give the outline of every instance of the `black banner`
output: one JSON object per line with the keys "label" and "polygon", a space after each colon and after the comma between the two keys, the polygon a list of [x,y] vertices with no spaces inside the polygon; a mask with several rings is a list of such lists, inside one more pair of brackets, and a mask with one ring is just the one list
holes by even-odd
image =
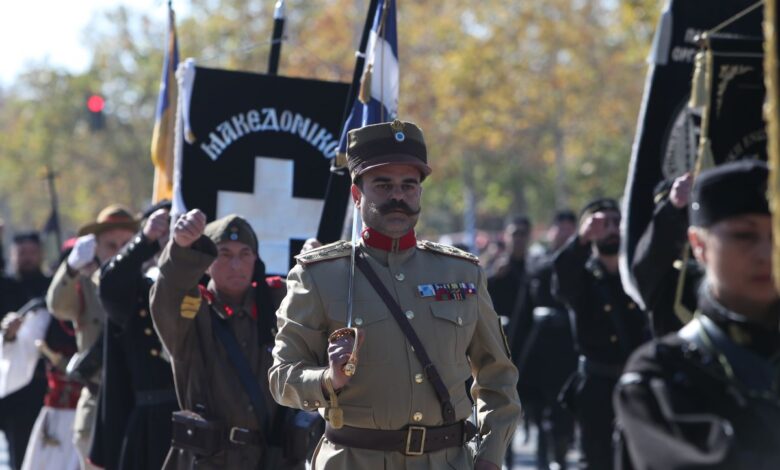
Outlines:
{"label": "black banner", "polygon": [[762,112],[765,96],[763,69],[763,39],[760,37],[728,36],[713,36],[708,39],[709,69],[712,74],[707,109],[708,123],[706,132],[714,164],[719,164],[743,158],[759,158],[766,161],[767,151],[767,139],[766,128]]}
{"label": "black banner", "polygon": [[[644,304],[636,291],[630,269],[636,244],[650,221],[654,207],[653,192],[659,181],[681,175],[693,167],[698,149],[700,116],[688,109],[695,56],[699,49],[695,37],[714,28],[755,4],[757,0],[670,0],[662,14],[654,41],[642,104],[640,111],[623,202],[624,217],[621,252],[621,277],[626,291],[639,303]],[[762,10],[757,9],[725,27],[725,32],[760,37]]]}
{"label": "black banner", "polygon": [[[190,138],[183,142],[178,152],[175,203],[176,210],[202,209],[211,220],[233,213],[241,215],[250,222],[258,234],[260,254],[266,264],[268,273],[286,274],[305,239],[317,235],[330,173],[330,159],[336,155],[341,116],[347,96],[348,84],[193,67],[187,71],[190,79],[180,80],[184,134]],[[325,226],[332,224],[338,232],[343,225],[343,217],[339,220],[323,220]],[[184,111],[189,96],[189,113]]]}

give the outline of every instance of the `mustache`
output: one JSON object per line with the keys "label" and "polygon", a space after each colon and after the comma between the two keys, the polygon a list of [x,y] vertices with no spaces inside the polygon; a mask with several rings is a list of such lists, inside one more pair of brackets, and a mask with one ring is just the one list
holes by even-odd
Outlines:
{"label": "mustache", "polygon": [[421,208],[413,209],[407,204],[403,201],[395,200],[391,200],[387,202],[382,204],[377,207],[378,212],[382,215],[386,215],[392,212],[401,212],[407,215],[415,215],[420,214]]}

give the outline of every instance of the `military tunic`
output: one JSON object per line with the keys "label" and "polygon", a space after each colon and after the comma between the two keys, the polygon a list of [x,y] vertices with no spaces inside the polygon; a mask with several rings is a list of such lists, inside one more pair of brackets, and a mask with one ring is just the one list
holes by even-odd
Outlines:
{"label": "military tunic", "polygon": [[148,240],[140,233],[103,267],[99,289],[100,297],[108,316],[105,333],[104,378],[102,384],[99,405],[100,410],[91,457],[92,461],[108,469],[134,469],[161,468],[167,453],[171,437],[171,413],[178,409],[170,363],[155,332],[149,309],[149,292],[153,281],[142,273],[142,266],[160,250],[159,244]]}
{"label": "military tunic", "polygon": [[[221,301],[212,281],[208,284],[206,297],[213,297],[214,310],[202,296],[197,283],[217,256],[216,245],[208,238],[203,236],[189,248],[184,248],[170,241],[163,251],[160,260],[160,274],[151,291],[151,312],[156,330],[171,358],[179,405],[183,409],[197,411],[202,406],[207,420],[220,422],[229,428],[236,427],[257,431],[260,427],[250,401],[221,343],[214,335],[211,316],[216,314],[227,323],[260,383],[261,390],[268,390],[267,371],[271,364],[270,347],[261,344],[257,324],[252,314],[255,303],[255,289],[249,289],[242,305],[226,305]],[[164,469],[202,468],[207,469],[227,469],[288,468],[287,464],[279,463],[264,464],[262,448],[251,445],[230,444],[226,442],[223,450],[211,457],[196,457],[191,453],[171,448]],[[264,413],[274,422],[274,413],[278,412],[270,393],[266,393]],[[273,311],[261,311],[258,307],[257,316],[273,315]]]}
{"label": "military tunic", "polygon": [[[517,371],[509,358],[505,340],[486,288],[485,275],[472,256],[451,248],[423,241],[409,249],[386,251],[362,245],[371,266],[399,304],[423,343],[450,394],[457,421],[469,418],[472,404],[463,384],[471,375],[475,378],[472,393],[478,404],[480,429],[484,437],[476,457],[499,465],[520,413],[516,389]],[[327,347],[329,333],[346,325],[350,242],[337,242],[299,256],[298,263],[288,275],[288,293],[277,313],[279,330],[273,352],[274,362],[269,374],[272,394],[281,405],[324,412],[329,405],[322,389],[322,377],[328,366]],[[437,426],[444,424],[440,404],[406,338],[384,303],[362,273],[356,272],[354,281],[353,324],[365,333],[356,373],[338,395],[346,426],[385,430],[405,429],[408,425]],[[473,468],[473,458],[465,447],[453,447],[419,456],[406,456],[399,452],[385,452],[340,446],[323,437],[312,462],[313,469],[390,469]],[[421,287],[450,283],[473,284],[475,291],[458,299],[421,296]]]}
{"label": "military tunic", "polygon": [[553,292],[574,313],[575,337],[580,355],[579,369],[566,384],[562,392],[565,403],[573,411],[581,431],[581,442],[586,468],[599,470],[612,468],[613,452],[611,444],[614,414],[610,399],[613,390],[625,362],[632,351],[650,337],[646,316],[623,290],[618,274],[609,273],[595,256],[591,254],[591,244],[581,244],[579,236],[574,236],[556,255],[553,263],[555,275],[553,282]]}
{"label": "military tunic", "polygon": [[668,469],[759,470],[780,468],[780,347],[780,336],[777,331],[755,331],[744,334],[746,323],[730,321],[733,311],[723,315],[725,308],[705,296],[700,305],[701,314],[681,330],[641,347],[631,357],[614,395],[615,410],[622,436],[619,466],[621,470]]}

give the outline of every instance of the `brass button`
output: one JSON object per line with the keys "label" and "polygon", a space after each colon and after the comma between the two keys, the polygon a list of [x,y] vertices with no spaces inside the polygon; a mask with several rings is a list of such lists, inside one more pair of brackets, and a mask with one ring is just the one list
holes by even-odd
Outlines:
{"label": "brass button", "polygon": [[314,404],[315,407],[319,408],[321,405],[322,404],[318,401],[315,401]]}
{"label": "brass button", "polygon": [[611,312],[612,310],[612,306],[609,304],[605,304],[604,307],[604,311],[607,312]]}
{"label": "brass button", "polygon": [[148,311],[146,309],[143,309],[139,310],[139,316],[144,317],[146,317],[148,315]]}
{"label": "brass button", "polygon": [[156,349],[151,349],[150,352],[151,355],[156,357],[157,356],[159,355],[159,351]]}
{"label": "brass button", "polygon": [[419,384],[423,383],[424,379],[423,374],[419,373],[417,374],[415,374],[415,381],[418,385]]}
{"label": "brass button", "polygon": [[422,421],[423,417],[423,415],[422,413],[418,411],[413,414],[413,419],[415,422],[419,422]]}
{"label": "brass button", "polygon": [[636,304],[632,302],[629,302],[628,305],[628,309],[633,310],[636,308]]}
{"label": "brass button", "polygon": [[414,314],[413,311],[409,310],[408,309],[405,313],[406,317],[411,320],[412,319],[414,318]]}
{"label": "brass button", "polygon": [[405,275],[403,273],[399,273],[395,275],[396,280],[401,281],[403,281],[405,279]]}
{"label": "brass button", "polygon": [[363,319],[360,317],[358,317],[354,319],[354,321],[355,325],[360,326],[363,324]]}
{"label": "brass button", "polygon": [[153,332],[151,328],[145,328],[144,331],[145,335],[150,336],[154,333]]}
{"label": "brass button", "polygon": [[463,321],[462,317],[458,317],[457,319],[457,323],[460,325],[464,324],[463,323]]}
{"label": "brass button", "polygon": [[610,338],[610,342],[615,343],[617,342],[617,336],[615,335],[611,335]]}
{"label": "brass button", "polygon": [[309,404],[308,400],[304,400],[303,403],[304,407],[308,407],[309,405]]}

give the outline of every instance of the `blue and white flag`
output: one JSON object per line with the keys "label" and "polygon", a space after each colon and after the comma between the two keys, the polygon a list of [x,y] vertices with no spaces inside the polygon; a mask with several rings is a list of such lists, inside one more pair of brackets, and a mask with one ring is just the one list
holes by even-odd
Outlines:
{"label": "blue and white flag", "polygon": [[338,154],[345,155],[347,147],[347,135],[350,130],[371,124],[391,121],[396,119],[398,110],[399,76],[396,19],[396,0],[382,0],[377,5],[366,51],[366,60],[363,68],[360,92],[342,129],[339,142]]}

